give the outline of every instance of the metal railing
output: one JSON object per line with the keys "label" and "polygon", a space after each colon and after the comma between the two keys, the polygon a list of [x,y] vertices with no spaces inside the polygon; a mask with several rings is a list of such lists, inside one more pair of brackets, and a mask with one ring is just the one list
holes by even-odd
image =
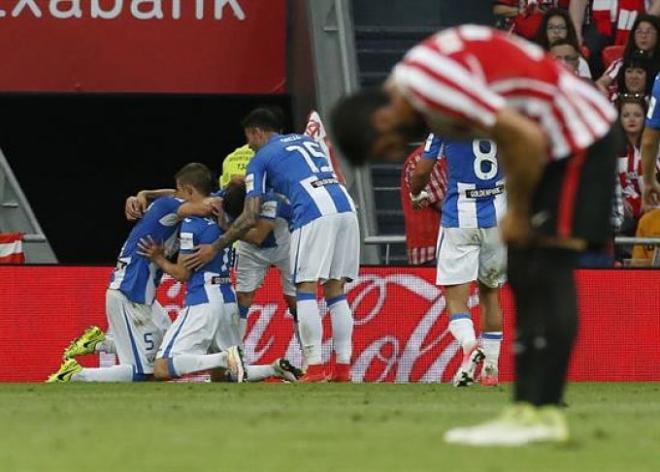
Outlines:
{"label": "metal railing", "polygon": [[[389,265],[391,250],[391,246],[395,244],[405,244],[406,240],[406,235],[380,235],[378,236],[369,236],[364,238],[364,244],[369,245],[386,245],[385,256],[385,265]],[[660,246],[660,237],[627,237],[617,236],[614,240],[614,245],[645,245]]]}

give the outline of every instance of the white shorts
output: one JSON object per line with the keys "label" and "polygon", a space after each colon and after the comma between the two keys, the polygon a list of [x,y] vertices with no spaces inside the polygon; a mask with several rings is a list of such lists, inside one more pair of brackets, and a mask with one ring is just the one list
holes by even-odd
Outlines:
{"label": "white shorts", "polygon": [[343,279],[352,280],[358,278],[360,242],[358,219],[354,212],[346,212],[321,217],[293,231],[291,237],[291,248],[290,253],[293,278],[295,283],[334,279],[339,280]]}
{"label": "white shorts", "polygon": [[217,352],[240,343],[237,307],[236,302],[226,303],[219,290],[207,291],[210,299],[209,303],[187,306],[182,308],[176,320],[167,331],[157,355],[158,358],[170,358],[180,354],[206,354],[210,352]]}
{"label": "white shorts", "polygon": [[506,279],[506,248],[502,241],[497,227],[481,229],[461,228],[449,228],[441,227],[438,240],[436,285],[457,285],[471,282],[477,280],[491,288],[501,287]]}
{"label": "white shorts", "polygon": [[296,292],[295,286],[292,275],[289,251],[290,244],[269,248],[259,248],[253,245],[240,241],[236,256],[236,290],[239,292],[252,292],[257,290],[262,284],[270,267],[275,266],[279,269],[283,292],[286,295],[295,296]]}
{"label": "white shorts", "polygon": [[108,289],[106,293],[106,312],[109,325],[109,330],[113,336],[116,351],[120,364],[134,365],[136,375],[153,374],[153,364],[158,349],[165,333],[172,323],[167,313],[156,300],[150,305],[140,304],[132,302],[120,290]]}

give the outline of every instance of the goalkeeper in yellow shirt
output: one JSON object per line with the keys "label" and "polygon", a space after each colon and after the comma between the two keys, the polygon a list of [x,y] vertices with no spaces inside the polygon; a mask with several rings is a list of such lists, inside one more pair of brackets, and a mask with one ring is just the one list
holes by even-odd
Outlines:
{"label": "goalkeeper in yellow shirt", "polygon": [[219,181],[219,187],[222,188],[226,187],[232,179],[237,176],[244,176],[249,162],[255,154],[255,153],[247,144],[236,149],[231,153],[226,156],[222,164],[222,172]]}

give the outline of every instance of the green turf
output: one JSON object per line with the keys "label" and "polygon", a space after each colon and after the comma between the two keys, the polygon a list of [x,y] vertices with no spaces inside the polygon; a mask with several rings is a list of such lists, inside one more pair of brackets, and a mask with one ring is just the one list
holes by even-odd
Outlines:
{"label": "green turf", "polygon": [[299,471],[477,471],[481,472],[542,471],[660,471],[660,384],[572,384],[567,395],[573,439],[565,446],[542,445],[513,449],[478,449],[445,445],[441,439],[443,431],[452,426],[468,424],[492,417],[509,399],[508,389],[490,390],[479,387],[458,390],[446,385],[391,385],[153,384],[123,385],[74,384],[62,385],[0,385],[0,472],[43,471]]}

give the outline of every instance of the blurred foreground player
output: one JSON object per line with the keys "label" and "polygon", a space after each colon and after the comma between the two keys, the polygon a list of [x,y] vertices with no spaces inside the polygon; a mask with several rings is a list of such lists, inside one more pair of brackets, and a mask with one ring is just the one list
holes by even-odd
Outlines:
{"label": "blurred foreground player", "polygon": [[359,229],[353,201],[330,167],[328,158],[319,145],[309,137],[295,134],[283,135],[278,133],[278,119],[268,109],[256,109],[243,120],[244,130],[249,144],[257,153],[248,166],[246,178],[247,195],[243,212],[221,237],[211,245],[200,245],[196,254],[188,256],[186,265],[190,268],[198,268],[212,258],[216,253],[243,236],[257,224],[265,196],[271,190],[287,198],[293,210],[290,258],[296,290],[297,310],[302,346],[308,366],[302,382],[322,382],[327,380],[322,357],[322,322],[316,296],[319,283],[322,285],[331,316],[333,345],[336,356],[336,367],[331,377],[335,381],[350,381],[350,364],[352,353],[353,318],[344,291],[344,283],[357,277],[359,261]]}
{"label": "blurred foreground player", "polygon": [[577,302],[573,275],[577,254],[590,246],[603,244],[610,233],[609,220],[613,192],[616,140],[611,129],[617,113],[602,94],[557,63],[540,48],[521,39],[510,37],[486,27],[467,25],[442,31],[411,49],[393,71],[384,91],[364,91],[337,104],[332,117],[335,140],[348,159],[358,166],[379,156],[399,160],[410,137],[417,137],[425,126],[445,138],[487,138],[496,142],[506,178],[508,212],[500,224],[503,239],[508,245],[508,274],[517,308],[515,403],[497,420],[473,427],[453,429],[444,435],[447,442],[476,445],[522,445],[539,441],[565,442],[570,434],[563,414],[560,410],[568,365],[577,330]]}
{"label": "blurred foreground player", "polygon": [[[197,194],[195,188],[209,170],[202,164],[192,163],[183,167],[176,175],[176,190],[174,194],[156,198],[144,212],[137,203],[130,212],[127,201],[127,216],[132,213],[132,219],[139,218],[122,248],[106,294],[106,312],[109,329],[113,335],[112,340],[106,338],[103,332],[97,327],[89,328],[65,350],[64,357],[65,361],[57,372],[49,377],[48,382],[84,381],[89,382],[126,382],[146,380],[152,376],[155,356],[164,334],[171,323],[167,313],[155,298],[157,288],[161,281],[162,271],[147,258],[139,254],[139,241],[143,238],[150,238],[162,244],[166,255],[171,256],[177,251],[177,231],[181,220],[187,216],[211,214],[213,207],[208,200],[195,198]],[[82,368],[74,357],[100,351],[116,352],[120,365],[100,368]],[[145,201],[162,192],[140,192]]]}

